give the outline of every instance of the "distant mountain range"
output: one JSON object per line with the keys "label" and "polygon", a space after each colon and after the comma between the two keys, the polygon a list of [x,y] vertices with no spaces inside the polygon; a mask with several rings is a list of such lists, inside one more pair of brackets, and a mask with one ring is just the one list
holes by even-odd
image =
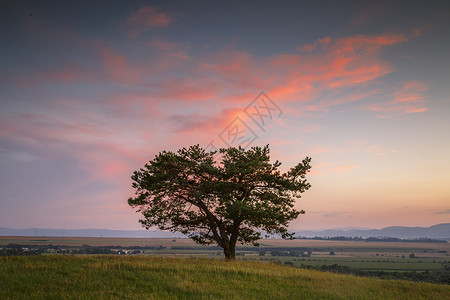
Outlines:
{"label": "distant mountain range", "polygon": [[[330,229],[317,231],[315,230],[295,230],[295,236],[300,237],[334,237],[338,236],[367,238],[368,237],[391,237],[407,239],[420,238],[431,238],[450,239],[450,223],[443,223],[428,227],[416,227],[394,226],[379,229],[349,228],[337,229]],[[38,228],[18,229],[0,228],[0,236],[35,236],[58,237],[106,237],[151,238],[181,238],[186,236],[180,233],[172,233],[167,231],[151,230],[136,230],[132,231],[122,230],[96,229],[52,229]]]}
{"label": "distant mountain range", "polygon": [[186,236],[180,233],[173,233],[168,231],[150,230],[136,230],[132,231],[126,230],[93,229],[58,229],[36,228],[18,229],[0,228],[0,236],[34,236],[57,237],[112,237],[135,238],[181,238]]}
{"label": "distant mountain range", "polygon": [[295,231],[295,236],[300,237],[300,236],[307,237],[334,237],[338,236],[353,237],[360,237],[364,238],[371,237],[390,237],[406,239],[421,238],[425,237],[428,238],[433,238],[450,239],[450,223],[443,223],[428,227],[417,227],[395,226],[387,227],[380,229],[363,229],[359,228],[339,229],[330,229],[318,231],[310,230],[303,230]]}

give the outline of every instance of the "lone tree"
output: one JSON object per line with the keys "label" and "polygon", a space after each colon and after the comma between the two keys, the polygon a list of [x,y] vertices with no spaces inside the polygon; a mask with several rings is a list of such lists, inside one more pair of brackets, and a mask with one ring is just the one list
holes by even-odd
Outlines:
{"label": "lone tree", "polygon": [[141,169],[133,173],[132,178],[136,196],[127,200],[129,204],[144,216],[139,222],[147,229],[156,225],[162,230],[184,233],[198,243],[205,245],[214,243],[223,248],[225,259],[230,260],[235,259],[236,242],[258,246],[258,241],[261,237],[260,229],[268,234],[280,234],[282,238],[292,238],[294,233],[288,233],[287,228],[289,222],[305,212],[294,209],[294,203],[301,193],[309,189],[310,185],[304,177],[310,169],[310,158],[306,157],[301,163],[284,173],[279,172],[280,162],[269,163],[269,146],[252,148],[248,150],[233,147],[220,149],[221,161],[217,163],[214,158],[216,151],[208,152],[197,145],[187,148],[181,148],[177,153],[165,151],[159,153]]}

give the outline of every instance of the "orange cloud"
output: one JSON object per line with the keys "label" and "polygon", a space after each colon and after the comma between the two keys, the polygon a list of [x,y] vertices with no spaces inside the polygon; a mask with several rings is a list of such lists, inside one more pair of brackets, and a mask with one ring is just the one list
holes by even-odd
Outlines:
{"label": "orange cloud", "polygon": [[[144,45],[152,52],[149,59],[138,64],[130,57],[124,55],[111,46],[105,47],[100,42],[96,42],[96,52],[103,63],[104,69],[90,70],[75,66],[43,76],[35,76],[51,81],[92,80],[110,80],[124,84],[134,84],[144,87],[142,94],[149,98],[176,101],[202,101],[214,99],[226,103],[240,103],[244,105],[253,99],[259,91],[264,90],[278,102],[308,103],[317,111],[327,107],[361,99],[353,96],[343,97],[338,94],[350,88],[360,87],[393,71],[392,67],[378,56],[383,47],[406,41],[406,36],[399,34],[386,34],[371,36],[360,35],[344,38],[333,39],[329,37],[318,39],[307,51],[294,54],[283,54],[267,58],[257,58],[246,52],[227,48],[221,51],[199,57],[190,56],[182,46],[162,39],[153,40]],[[320,97],[320,104],[311,102],[318,98],[323,91],[327,91],[328,97]],[[174,70],[185,75],[181,78],[172,76]],[[140,11],[148,11],[155,12],[154,8]],[[360,91],[361,95],[369,93],[366,91]]]}
{"label": "orange cloud", "polygon": [[[384,47],[407,41],[405,35],[387,34],[385,35],[368,36],[360,35],[346,38],[334,39],[327,37],[318,40],[311,45],[298,48],[302,52],[295,54],[283,54],[267,58],[256,58],[246,52],[229,49],[204,57],[200,61],[194,62],[190,69],[194,71],[193,76],[199,76],[203,80],[196,82],[203,87],[205,83],[216,87],[216,95],[218,99],[227,102],[248,102],[259,90],[266,90],[268,94],[279,102],[309,102],[317,98],[320,92],[326,90],[331,94],[329,98],[330,104],[337,97],[330,97],[336,91],[340,91],[367,83],[383,76],[393,71],[393,67],[379,58],[380,50]],[[348,101],[355,101],[356,97],[351,96]],[[341,97],[340,103],[345,103],[345,99]],[[173,94],[178,89],[174,84]],[[368,91],[360,93],[368,95]]]}
{"label": "orange cloud", "polygon": [[[304,102],[316,111],[324,110],[328,107],[356,101],[380,92],[376,89],[364,90],[364,85],[393,71],[392,67],[378,56],[383,47],[406,41],[406,36],[399,34],[386,34],[384,35],[368,36],[360,35],[337,39],[326,37],[316,41],[307,53],[284,54],[268,58],[256,58],[246,52],[228,49],[198,58],[191,57],[180,51],[179,45],[162,40],[156,40],[148,45],[160,50],[171,52],[182,60],[177,60],[177,70],[186,72],[184,79],[175,78],[168,76],[174,56],[164,56],[162,60],[168,63],[159,63],[157,82],[151,82],[152,90],[147,96],[154,99],[169,99],[173,101],[194,101],[217,100],[221,102],[246,104],[251,101],[260,90],[266,90],[270,96],[280,102]],[[132,66],[127,58],[117,53],[110,47],[102,52],[106,70],[114,78],[120,82],[129,83],[146,83],[146,78],[154,80],[153,68],[144,68]],[[344,97],[342,92],[355,86],[362,90]],[[319,97],[324,90],[328,93],[327,97]],[[314,99],[320,98],[319,103]]]}
{"label": "orange cloud", "polygon": [[[330,96],[325,99],[321,98],[321,106],[328,106],[354,101],[355,97],[351,96],[346,100],[340,95],[341,101],[336,102],[337,93],[356,86],[360,87],[393,71],[392,67],[380,58],[380,50],[384,47],[407,41],[407,36],[400,34],[387,34],[374,36],[360,35],[337,39],[326,37],[318,40],[311,45],[299,47],[300,54],[284,54],[259,62],[254,63],[260,67],[261,73],[269,80],[266,80],[268,86],[275,86],[267,92],[280,101],[297,101],[308,102],[318,98],[322,91],[326,91]],[[366,90],[360,94],[369,94]],[[317,103],[313,108],[317,111]]]}
{"label": "orange cloud", "polygon": [[[102,69],[91,72],[75,64],[46,75],[48,80],[63,82],[69,82],[84,79],[109,81],[139,86],[139,92],[115,94],[81,109],[78,115],[60,114],[68,118],[55,119],[44,116],[26,119],[26,124],[16,135],[30,139],[40,139],[45,144],[62,142],[74,148],[86,145],[86,149],[102,149],[114,153],[108,162],[95,164],[95,155],[80,158],[86,165],[98,170],[109,170],[114,173],[124,169],[115,163],[120,161],[119,157],[135,161],[147,155],[150,142],[157,148],[163,140],[168,146],[188,145],[194,143],[208,143],[211,138],[215,138],[253,100],[260,90],[265,90],[276,103],[281,105],[286,114],[297,115],[314,111],[325,113],[329,107],[357,101],[379,94],[380,90],[371,86],[371,82],[394,70],[391,66],[380,58],[380,49],[408,40],[404,35],[386,34],[371,36],[359,35],[350,37],[333,39],[329,37],[319,39],[309,47],[300,47],[300,52],[292,54],[283,54],[267,58],[258,58],[244,51],[228,49],[199,57],[190,56],[178,44],[159,39],[144,44],[156,53],[157,60],[151,55],[150,60],[139,64],[112,47],[104,47],[101,43],[97,44],[95,53],[103,63]],[[420,105],[424,100],[425,85],[418,82],[409,82],[398,88],[391,103],[370,107],[375,111],[388,113],[393,111],[407,113],[419,112],[427,109]],[[89,122],[80,122],[97,109],[99,104],[105,115],[89,116]],[[278,119],[276,124],[288,130],[305,131],[309,128],[293,129]],[[381,151],[368,145],[359,146],[375,154]],[[331,171],[344,171],[345,166],[330,166]],[[193,102],[201,102],[195,109],[196,114],[192,114]],[[33,130],[34,121],[40,123],[39,131]],[[114,116],[114,124],[105,121],[109,116]],[[173,68],[184,77],[174,77]],[[164,130],[168,137],[162,136],[157,133]],[[314,125],[310,131],[317,130]],[[159,64],[160,57],[164,63]]]}

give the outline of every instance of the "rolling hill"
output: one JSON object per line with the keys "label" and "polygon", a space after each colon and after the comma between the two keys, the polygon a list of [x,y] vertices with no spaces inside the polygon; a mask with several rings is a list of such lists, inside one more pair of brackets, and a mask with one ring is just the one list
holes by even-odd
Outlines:
{"label": "rolling hill", "polygon": [[[311,237],[334,237],[338,236],[355,237],[392,237],[409,239],[414,238],[431,238],[450,239],[450,223],[445,223],[427,227],[417,227],[395,226],[387,227],[380,229],[330,229],[317,231],[315,230],[295,230],[296,236]],[[185,236],[180,233],[173,233],[165,231],[151,230],[136,230],[132,231],[122,230],[96,229],[54,229],[36,228],[20,229],[0,228],[0,236],[37,236],[60,237],[64,236],[69,237],[117,237],[140,238],[181,238]]]}
{"label": "rolling hill", "polygon": [[450,286],[437,284],[368,278],[314,271],[266,263],[237,261],[229,262],[207,259],[189,259],[136,256],[80,256],[45,255],[41,256],[0,257],[0,299],[409,299],[450,299]]}

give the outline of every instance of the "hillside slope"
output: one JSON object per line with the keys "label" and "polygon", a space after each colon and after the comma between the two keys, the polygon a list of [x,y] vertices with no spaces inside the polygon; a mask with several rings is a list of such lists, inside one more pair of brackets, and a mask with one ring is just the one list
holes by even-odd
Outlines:
{"label": "hillside slope", "polygon": [[64,299],[68,298],[89,299],[249,299],[450,299],[450,286],[400,281],[364,278],[305,270],[283,266],[253,262],[229,262],[200,259],[182,259],[136,256],[132,257],[110,256],[74,256],[47,255],[26,257],[0,257],[0,299]]}
{"label": "hillside slope", "polygon": [[450,223],[444,223],[426,227],[418,227],[396,226],[392,226],[379,229],[332,229],[317,231],[300,230],[296,231],[296,236],[313,237],[317,236],[320,237],[334,237],[338,236],[355,237],[361,237],[365,238],[370,237],[389,237],[409,239],[420,238],[440,238],[445,239],[450,238]]}

